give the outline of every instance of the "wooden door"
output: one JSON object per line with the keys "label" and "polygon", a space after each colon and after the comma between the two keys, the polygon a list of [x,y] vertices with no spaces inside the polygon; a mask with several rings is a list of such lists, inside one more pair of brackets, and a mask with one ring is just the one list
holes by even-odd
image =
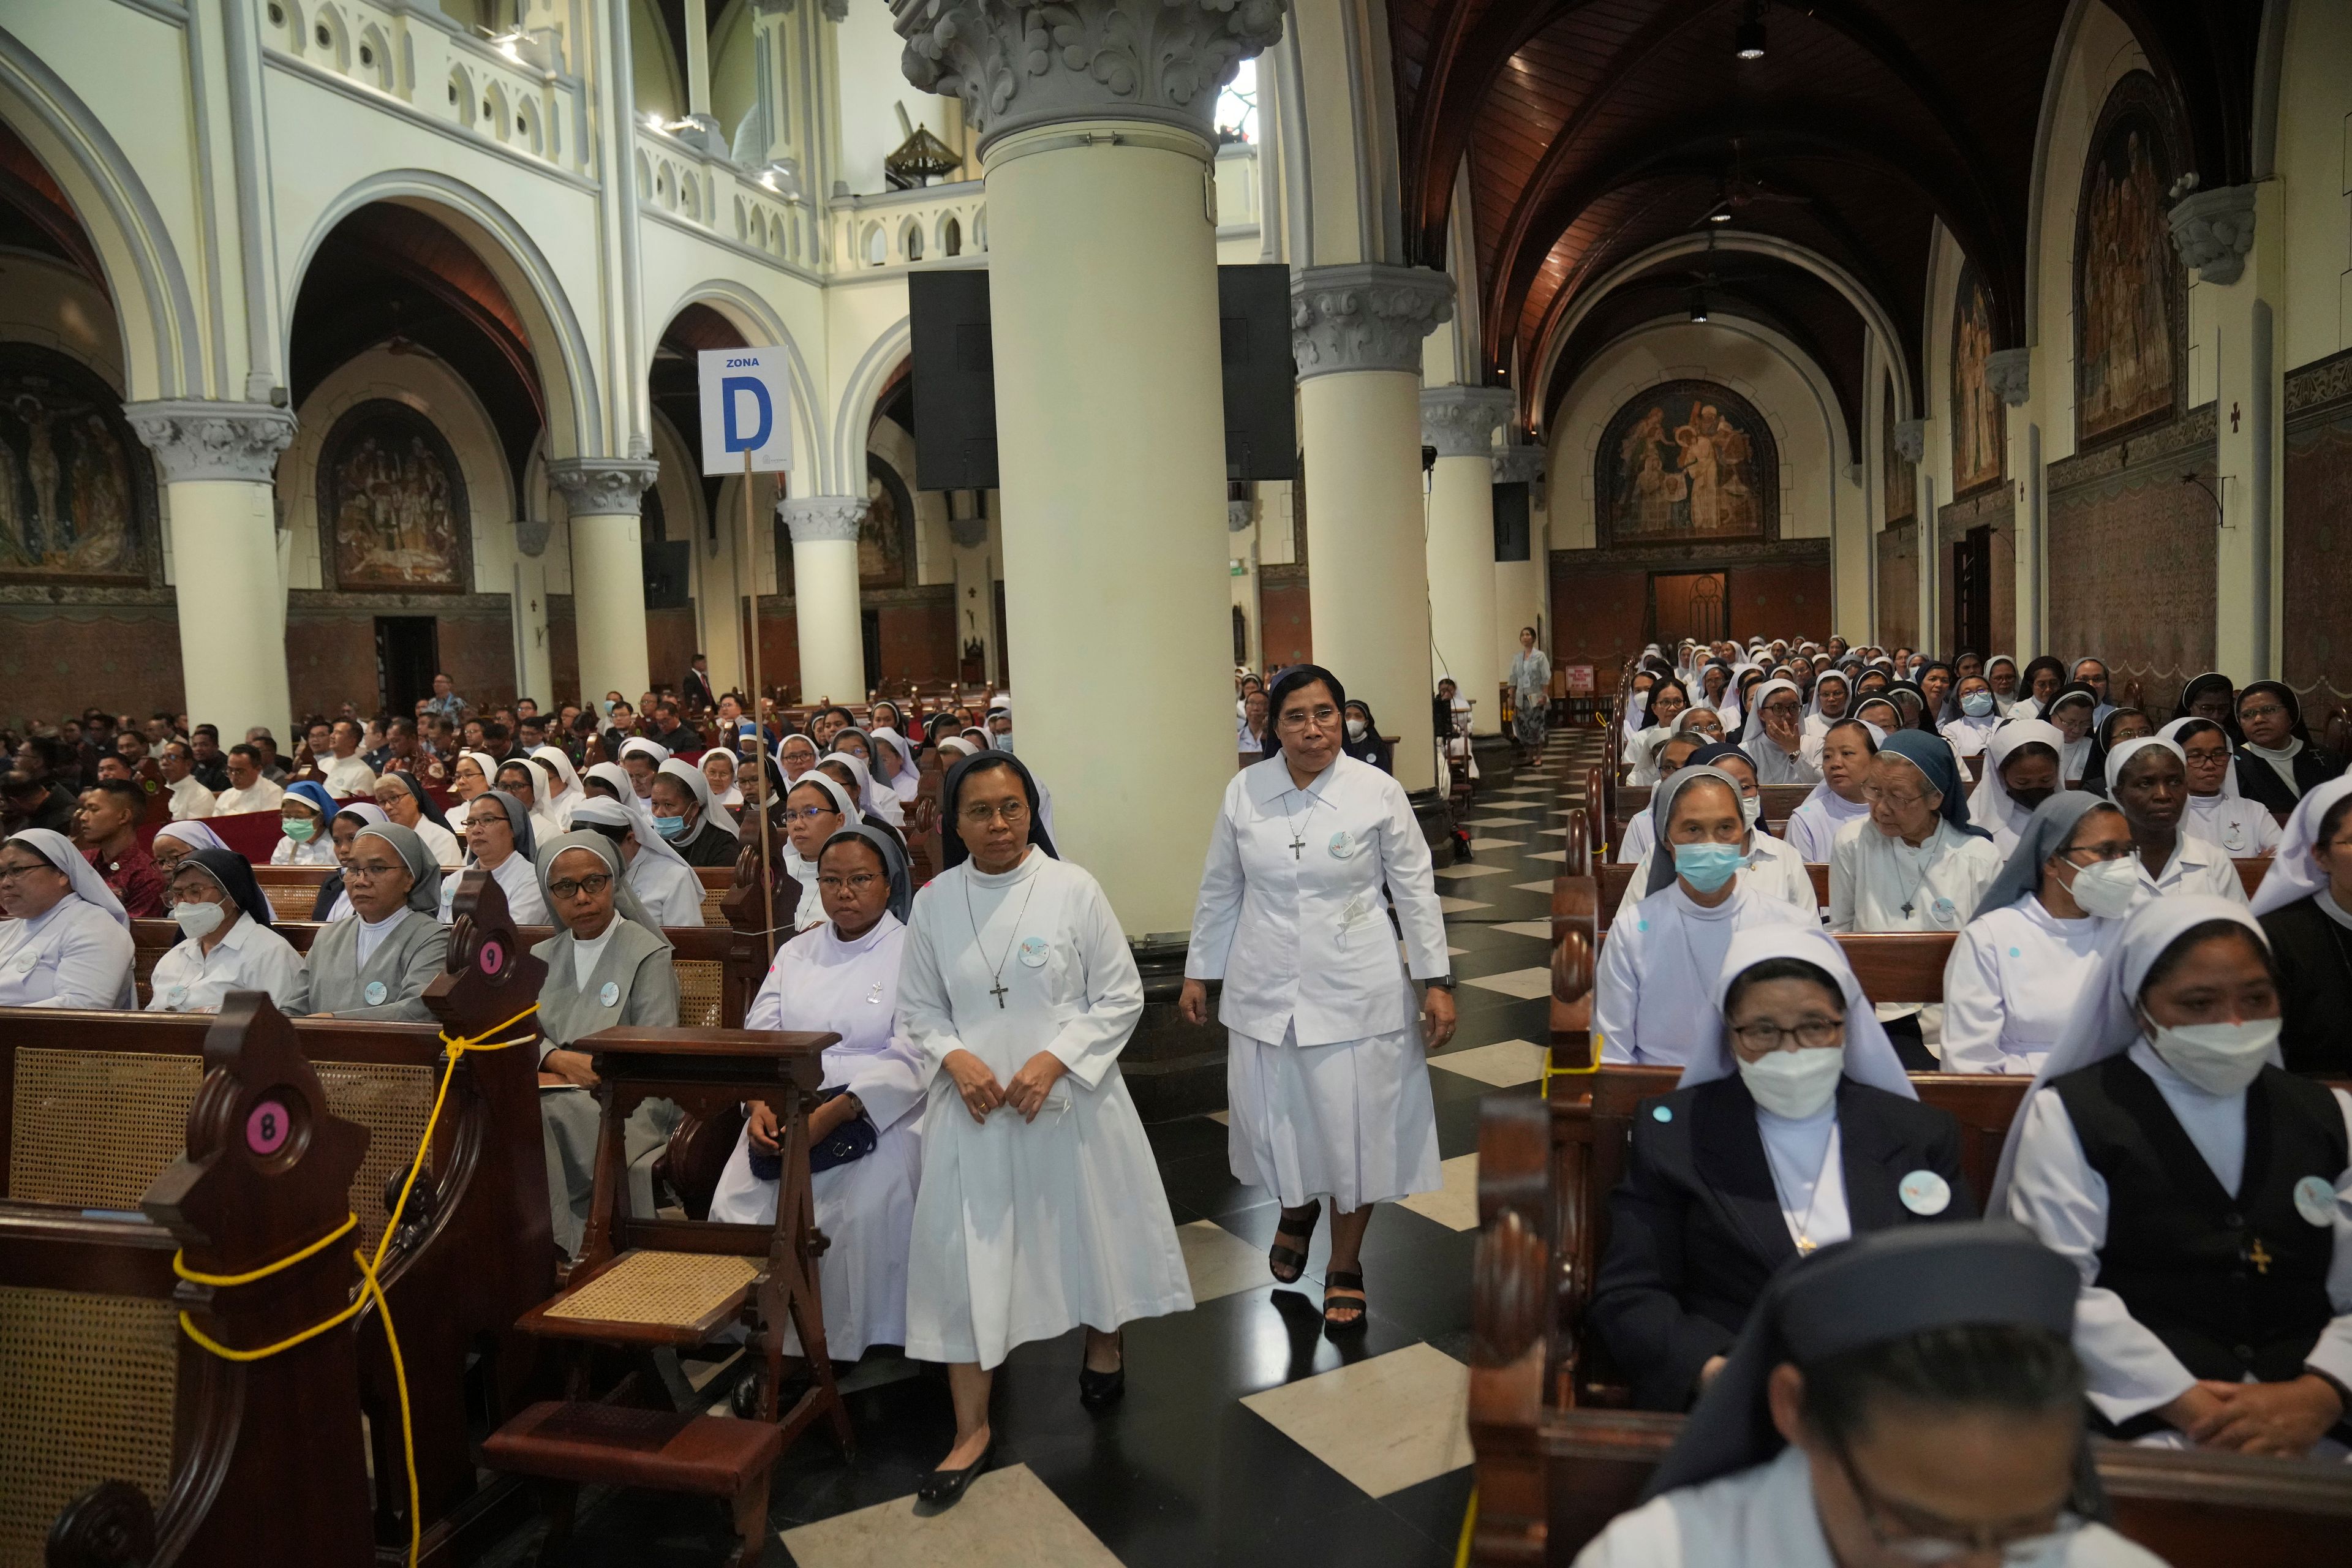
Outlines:
{"label": "wooden door", "polygon": [[1696,574],[1654,574],[1651,578],[1650,640],[1669,648],[1684,637],[1704,642],[1719,640],[1727,636],[1727,574],[1717,572]]}

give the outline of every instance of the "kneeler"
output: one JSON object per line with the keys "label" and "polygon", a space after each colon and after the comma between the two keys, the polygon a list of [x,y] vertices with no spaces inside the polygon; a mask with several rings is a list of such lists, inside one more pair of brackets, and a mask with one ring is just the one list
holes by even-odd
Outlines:
{"label": "kneeler", "polygon": [[[608,1029],[584,1038],[577,1047],[594,1056],[600,1117],[592,1208],[581,1253],[560,1292],[521,1318],[523,1331],[573,1346],[565,1401],[535,1403],[509,1422],[484,1445],[487,1465],[539,1479],[551,1514],[541,1562],[552,1562],[568,1535],[580,1483],[633,1486],[719,1498],[730,1505],[740,1542],[728,1568],[756,1563],[763,1542],[771,1468],[786,1446],[824,1416],[845,1455],[855,1439],[827,1356],[815,1266],[826,1244],[814,1226],[804,1098],[822,1083],[822,1049],[838,1041],[836,1034],[709,1029]],[[667,1098],[706,1121],[746,1100],[765,1100],[777,1113],[784,1163],[772,1226],[704,1223],[631,1214],[623,1131],[631,1113],[649,1098]],[[755,1419],[640,1407],[589,1397],[589,1366],[598,1345],[645,1352],[699,1347],[739,1321],[765,1365]],[[787,1412],[777,1409],[785,1322],[795,1330],[815,1381]],[[622,1395],[658,1379],[625,1378]]]}

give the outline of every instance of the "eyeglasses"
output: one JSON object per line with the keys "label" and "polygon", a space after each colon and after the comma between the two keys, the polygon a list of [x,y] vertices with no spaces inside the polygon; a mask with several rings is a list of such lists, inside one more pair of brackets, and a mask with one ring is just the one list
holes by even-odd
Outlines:
{"label": "eyeglasses", "polygon": [[1865,784],[1863,793],[1865,802],[1874,805],[1886,804],[1903,810],[1907,810],[1921,804],[1927,797],[1922,795],[1906,795],[1885,789],[1874,784]]}
{"label": "eyeglasses", "polygon": [[801,808],[786,808],[783,814],[788,823],[795,820],[803,823],[813,824],[826,816],[836,816],[841,814],[830,807],[814,805]]}
{"label": "eyeglasses", "polygon": [[1764,704],[1761,710],[1764,713],[1781,716],[1792,715],[1798,712],[1800,707],[1794,700],[1769,702]]}
{"label": "eyeglasses", "polygon": [[1750,1050],[1768,1053],[1786,1048],[1825,1047],[1841,1043],[1843,1027],[1843,1018],[1812,1016],[1787,1028],[1770,1020],[1733,1026],[1731,1033]]}
{"label": "eyeglasses", "polygon": [[395,874],[405,869],[405,867],[378,862],[356,862],[344,868],[345,880],[369,880]]}
{"label": "eyeglasses", "polygon": [[2245,707],[2240,710],[2241,720],[2265,720],[2285,717],[2287,712],[2285,708],[2274,702]]}
{"label": "eyeglasses", "polygon": [[[2135,851],[2135,847],[2129,840],[2070,847],[2058,852],[2076,865],[2127,859]],[[2073,860],[2075,856],[2090,856],[2091,863]]]}
{"label": "eyeglasses", "polygon": [[608,874],[593,874],[579,879],[552,881],[548,885],[548,892],[558,900],[568,900],[583,893],[592,898],[602,895],[611,883],[613,878]]}
{"label": "eyeglasses", "polygon": [[[1888,1500],[1864,1480],[1841,1444],[1834,1451],[1840,1467],[1863,1506],[1865,1524],[1877,1546],[1906,1562],[1931,1568],[1977,1552],[1998,1552],[2004,1563],[2029,1564],[2055,1560],[2064,1555],[2064,1546],[2089,1521],[2063,1506],[2043,1520],[1969,1525],[1938,1519]],[[1882,1515],[1895,1526],[1891,1531],[1882,1521]]]}
{"label": "eyeglasses", "polygon": [[0,884],[38,870],[55,869],[45,862],[36,862],[31,864],[9,865],[0,865]]}
{"label": "eyeglasses", "polygon": [[1025,802],[1013,798],[1003,803],[1001,808],[992,808],[983,803],[974,803],[961,809],[959,816],[961,823],[973,827],[983,827],[992,822],[1002,821],[1006,826],[1019,826],[1027,817],[1030,811]]}
{"label": "eyeglasses", "polygon": [[1309,710],[1286,710],[1280,717],[1279,727],[1287,731],[1303,731],[1310,724],[1326,729],[1339,721],[1339,713],[1336,709],[1327,704]]}
{"label": "eyeglasses", "polygon": [[845,891],[863,897],[880,879],[871,872],[858,872],[846,877],[820,875],[816,879],[821,891],[828,895],[838,895]]}

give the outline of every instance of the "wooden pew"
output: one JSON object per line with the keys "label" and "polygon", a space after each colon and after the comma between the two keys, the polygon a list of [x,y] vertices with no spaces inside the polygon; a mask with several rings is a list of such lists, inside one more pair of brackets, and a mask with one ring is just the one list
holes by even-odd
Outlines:
{"label": "wooden pew", "polygon": [[[331,1244],[252,1288],[205,1287],[174,1278],[174,1251],[198,1274],[247,1274],[332,1236],[344,1222],[352,1178],[369,1150],[370,1131],[337,1115],[289,1026],[262,997],[247,993],[205,1028],[202,1079],[170,1163],[133,1195],[139,1212],[110,1215],[0,1205],[0,1363],[10,1373],[0,1420],[0,1562],[61,1564],[172,1563],[180,1568],[246,1568],[257,1563],[357,1564],[373,1552],[359,1394],[358,1331],[347,1323],[271,1357],[239,1365],[215,1356],[180,1330],[180,1311],[217,1344],[258,1349],[331,1318],[347,1304],[358,1278],[351,1248]],[[17,1044],[13,1031],[0,1030],[0,1051]]]}
{"label": "wooden pew", "polygon": [[[275,922],[309,922],[312,918],[320,888],[333,876],[333,869],[326,867],[278,867],[257,864],[253,868],[257,881],[269,902]],[[726,923],[722,905],[725,894],[735,884],[733,868],[693,868],[703,889],[702,915],[706,925],[716,926]]]}
{"label": "wooden pew", "polygon": [[[469,1411],[491,1418],[513,1406],[531,1372],[530,1345],[513,1330],[518,1317],[552,1287],[554,1257],[537,1105],[535,1051],[528,1046],[461,1057],[434,1136],[434,1152],[407,1205],[381,1273],[408,1373],[426,1561],[462,1547],[469,1552],[506,1523],[514,1488],[478,1489],[470,1453]],[[0,1213],[124,1209],[176,1150],[214,1016],[0,1009],[0,1144],[8,1177]],[[479,1038],[534,1004],[545,967],[521,949],[495,882],[478,871],[459,889],[448,968],[425,993],[435,1025],[297,1019],[290,1026],[334,1112],[366,1129],[371,1142],[346,1195],[359,1224],[351,1244],[373,1254],[430,1112],[444,1063],[442,1037]],[[396,1381],[373,1307],[361,1315],[360,1391],[373,1437],[379,1541],[404,1560],[409,1516]],[[536,1035],[527,1022],[499,1037]]]}

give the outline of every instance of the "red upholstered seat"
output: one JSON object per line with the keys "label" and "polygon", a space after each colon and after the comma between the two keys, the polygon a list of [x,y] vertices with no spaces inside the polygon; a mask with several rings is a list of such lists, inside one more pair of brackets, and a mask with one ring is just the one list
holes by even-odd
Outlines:
{"label": "red upholstered seat", "polygon": [[530,1405],[487,1441],[483,1457],[493,1468],[558,1480],[639,1487],[730,1499],[775,1461],[782,1448],[782,1429],[774,1423],[584,1403],[546,1401]]}

